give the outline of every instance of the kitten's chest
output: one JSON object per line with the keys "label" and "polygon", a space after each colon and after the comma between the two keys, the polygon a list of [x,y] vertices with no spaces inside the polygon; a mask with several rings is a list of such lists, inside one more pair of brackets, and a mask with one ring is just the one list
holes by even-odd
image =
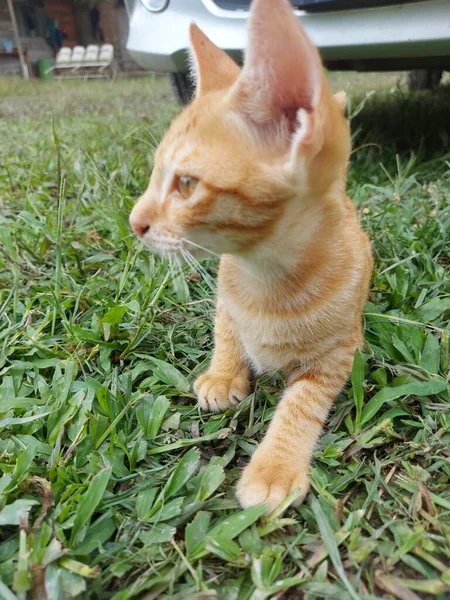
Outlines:
{"label": "kitten's chest", "polygon": [[227,303],[227,308],[232,319],[237,333],[248,357],[258,372],[281,370],[288,370],[297,366],[302,362],[311,358],[314,345],[314,338],[313,331],[305,326],[305,322],[299,317],[292,314],[281,315],[264,311],[261,306],[254,311],[250,311],[232,300]]}
{"label": "kitten's chest", "polygon": [[311,286],[306,289],[295,288],[295,293],[288,293],[283,285],[263,286],[258,287],[242,274],[232,260],[222,261],[219,276],[219,297],[234,324],[234,328],[248,357],[258,372],[282,370],[288,371],[323,355],[339,321],[334,300],[319,302],[318,291]]}

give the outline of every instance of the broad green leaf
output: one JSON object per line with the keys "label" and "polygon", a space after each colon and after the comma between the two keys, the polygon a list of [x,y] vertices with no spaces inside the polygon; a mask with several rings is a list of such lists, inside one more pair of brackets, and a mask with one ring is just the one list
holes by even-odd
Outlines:
{"label": "broad green leaf", "polygon": [[53,358],[49,359],[38,359],[30,361],[34,368],[35,367],[39,369],[46,369],[52,367],[54,367],[60,364],[60,359],[56,358]]}
{"label": "broad green leaf", "polygon": [[195,501],[204,501],[216,491],[225,479],[225,473],[223,467],[217,464],[210,463],[206,468],[202,474],[199,488],[196,496]]}
{"label": "broad green leaf", "polygon": [[409,363],[413,364],[414,362],[414,358],[411,354],[405,343],[395,334],[392,337],[392,342],[394,346],[405,360]]}
{"label": "broad green leaf", "polygon": [[45,589],[47,596],[48,600],[63,600],[64,594],[62,584],[62,573],[63,569],[59,567],[55,564],[51,564],[46,568],[45,573]]}
{"label": "broad green leaf", "polygon": [[148,489],[140,491],[136,499],[136,514],[138,519],[145,519],[150,512],[158,490],[157,488],[148,488]]}
{"label": "broad green leaf", "polygon": [[66,550],[63,547],[60,541],[55,538],[53,538],[50,543],[45,549],[45,551],[42,556],[42,560],[40,561],[42,566],[46,566],[50,564],[59,559],[66,554]]}
{"label": "broad green leaf", "polygon": [[114,400],[111,399],[111,395],[108,389],[102,386],[101,388],[96,391],[96,396],[100,406],[103,412],[110,417],[112,421],[115,417],[114,407],[113,406]]}
{"label": "broad green leaf", "polygon": [[388,379],[386,369],[382,368],[379,368],[378,370],[372,371],[371,376],[374,381],[377,382],[380,387],[387,387],[388,385]]}
{"label": "broad green leaf", "polygon": [[166,524],[156,524],[148,531],[144,531],[139,534],[139,539],[146,545],[158,544],[170,541],[174,536],[176,532],[176,528],[170,526]]}
{"label": "broad green leaf", "polygon": [[446,311],[450,310],[450,298],[448,297],[446,298],[434,298],[424,304],[417,310],[420,320],[425,324],[435,320],[442,315]]}
{"label": "broad green leaf", "polygon": [[78,390],[70,399],[64,403],[64,408],[53,420],[51,426],[48,422],[47,426],[49,430],[48,441],[53,446],[61,430],[64,425],[73,419],[81,406],[85,396],[84,390]]}
{"label": "broad green leaf", "polygon": [[327,548],[331,560],[342,583],[349,593],[349,597],[353,600],[360,600],[360,599],[347,577],[342,563],[338,547],[333,532],[326,515],[316,497],[312,496],[311,506],[315,516],[318,527],[320,531],[322,540]]}
{"label": "broad green leaf", "polygon": [[0,413],[5,413],[11,410],[32,408],[32,407],[40,405],[45,404],[45,400],[44,399],[29,397],[2,397],[0,400]]}
{"label": "broad green leaf", "polygon": [[28,499],[19,499],[4,507],[0,512],[0,525],[19,525],[23,522],[26,524],[31,507],[40,503],[36,500]]}
{"label": "broad green leaf", "polygon": [[96,447],[99,442],[102,438],[108,426],[109,422],[108,417],[98,414],[94,414],[90,420],[88,425],[89,429],[89,435],[92,445]]}
{"label": "broad green leaf", "polygon": [[123,316],[127,310],[127,306],[117,306],[107,311],[102,319],[103,323],[106,323],[115,325],[119,324],[122,320]]}
{"label": "broad green leaf", "polygon": [[154,439],[158,433],[167,411],[170,404],[169,400],[164,396],[159,396],[153,403],[150,413],[149,418],[146,429],[146,433],[149,438]]}
{"label": "broad green leaf", "polygon": [[22,452],[20,454],[18,458],[13,472],[11,485],[16,484],[24,479],[27,475],[33,463],[34,457],[35,459],[36,449],[34,445],[30,445]]}
{"label": "broad green leaf", "polygon": [[186,281],[184,274],[181,273],[175,277],[172,282],[175,292],[180,303],[187,304],[190,300],[189,286]]}
{"label": "broad green leaf", "polygon": [[356,411],[356,424],[359,425],[361,418],[362,409],[364,400],[364,389],[363,385],[364,379],[364,363],[363,358],[359,349],[356,349],[354,359],[351,377],[351,380]]}
{"label": "broad green leaf", "polygon": [[47,444],[43,443],[35,437],[30,435],[24,434],[18,434],[14,436],[20,443],[25,445],[26,447],[33,448],[34,452],[36,456],[46,457],[50,456],[51,452],[51,447]]}
{"label": "broad green leaf", "polygon": [[53,411],[45,411],[31,416],[25,417],[13,417],[0,420],[0,428],[7,427],[14,425],[21,425],[33,422],[42,419],[50,414]]}
{"label": "broad green leaf", "polygon": [[372,397],[366,404],[363,410],[362,414],[361,425],[370,420],[378,411],[384,403],[409,395],[422,396],[427,396],[437,394],[446,390],[447,386],[446,381],[430,381],[426,382],[414,382],[394,387],[383,388]]}
{"label": "broad green leaf", "polygon": [[266,511],[267,508],[264,504],[251,507],[247,509],[237,512],[218,523],[208,534],[208,538],[213,538],[217,536],[222,536],[233,539],[248,527],[258,520]]}
{"label": "broad green leaf", "polygon": [[337,584],[333,584],[317,581],[311,581],[307,582],[303,589],[311,594],[315,597],[321,598],[327,600],[349,600],[348,592],[341,586]]}
{"label": "broad green leaf", "polygon": [[433,333],[429,332],[426,339],[423,349],[421,353],[421,367],[430,373],[436,374],[439,372],[440,358],[440,344],[438,340]]}
{"label": "broad green leaf", "polygon": [[72,383],[76,375],[78,370],[78,364],[74,361],[70,361],[66,363],[65,367],[63,385],[61,390],[58,395],[58,400],[61,402],[65,401],[68,397]]}
{"label": "broad green leaf", "polygon": [[181,507],[184,501],[184,498],[176,498],[165,504],[155,513],[147,521],[157,523],[161,521],[166,521],[172,519],[176,516],[181,513]]}
{"label": "broad green leaf", "polygon": [[197,448],[193,448],[184,455],[178,463],[175,469],[169,478],[163,490],[162,495],[165,500],[166,500],[172,497],[189,481],[196,471],[199,465],[200,459],[200,453]]}
{"label": "broad green leaf", "polygon": [[229,538],[224,536],[216,536],[213,538],[210,536],[208,536],[205,547],[206,551],[211,552],[211,553],[228,562],[232,562],[238,555],[242,553],[240,547],[233,541]]}
{"label": "broad green leaf", "polygon": [[18,256],[17,254],[18,250],[11,231],[9,228],[3,226],[0,228],[2,244],[6,250],[9,255],[9,257],[13,262],[17,262]]}
{"label": "broad green leaf", "polygon": [[411,346],[414,353],[414,362],[420,364],[421,356],[421,352],[423,344],[423,340],[421,332],[418,327],[414,327],[411,332],[409,343]]}
{"label": "broad green leaf", "polygon": [[187,393],[190,391],[190,385],[186,378],[172,365],[159,359],[153,357],[149,357],[149,360],[155,365],[154,374],[162,381],[167,384],[172,386],[180,392]]}
{"label": "broad green leaf", "polygon": [[185,531],[185,540],[188,560],[195,560],[197,554],[203,550],[205,546],[205,540],[211,517],[211,513],[199,511],[192,522],[187,525]]}
{"label": "broad green leaf", "polygon": [[74,524],[72,530],[71,539],[72,543],[77,537],[81,530],[88,522],[102,499],[111,475],[111,469],[107,468],[96,474],[89,483],[85,492],[76,509]]}
{"label": "broad green leaf", "polygon": [[252,579],[257,588],[265,590],[269,588],[277,579],[280,573],[283,554],[283,548],[279,546],[270,547],[266,546],[259,557],[254,557],[252,563]]}
{"label": "broad green leaf", "polygon": [[81,594],[85,591],[87,587],[86,582],[83,577],[75,573],[69,571],[63,568],[60,573],[60,577],[61,585],[64,591],[64,598],[79,598]]}
{"label": "broad green leaf", "polygon": [[101,516],[93,523],[89,527],[85,537],[81,543],[72,551],[72,554],[79,555],[85,555],[89,554],[100,546],[101,546],[109,540],[117,528],[111,513],[109,510]]}
{"label": "broad green leaf", "polygon": [[[261,554],[264,544],[262,538],[264,534],[260,533],[261,526],[254,526],[248,528],[242,532],[239,536],[239,544],[242,549],[245,553],[255,555],[253,556],[258,556]],[[282,528],[281,524],[278,528]]]}
{"label": "broad green leaf", "polygon": [[141,426],[144,431],[147,436],[148,424],[150,420],[150,416],[152,408],[154,401],[153,397],[149,395],[145,395],[139,402],[136,407],[135,410],[136,417],[140,426]]}
{"label": "broad green leaf", "polygon": [[[294,587],[298,590],[300,586],[308,581],[308,579],[298,576],[294,576],[280,579],[273,584],[267,591],[269,598],[273,598],[276,595],[280,596],[280,592]],[[339,600],[334,598],[333,598],[333,600]],[[371,599],[374,600],[379,600],[377,599]]]}

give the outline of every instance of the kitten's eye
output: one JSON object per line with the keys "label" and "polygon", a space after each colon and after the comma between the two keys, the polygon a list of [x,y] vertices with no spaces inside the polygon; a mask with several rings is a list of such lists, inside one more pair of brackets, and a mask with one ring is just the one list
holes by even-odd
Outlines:
{"label": "kitten's eye", "polygon": [[199,182],[199,180],[193,177],[187,176],[182,176],[178,178],[177,183],[178,190],[185,199],[189,199],[193,194]]}

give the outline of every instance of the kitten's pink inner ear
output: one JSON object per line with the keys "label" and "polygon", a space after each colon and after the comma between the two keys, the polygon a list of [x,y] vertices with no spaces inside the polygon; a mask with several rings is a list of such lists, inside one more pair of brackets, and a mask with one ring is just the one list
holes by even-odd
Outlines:
{"label": "kitten's pink inner ear", "polygon": [[200,29],[195,23],[192,23],[189,29],[192,53],[194,60],[196,70],[197,82],[197,90],[196,95],[199,96],[209,92],[229,88],[235,83],[240,73],[240,69],[236,63],[222,50],[215,45],[211,41]]}
{"label": "kitten's pink inner ear", "polygon": [[323,72],[322,63],[318,51],[309,39],[294,12],[290,0],[254,0],[250,13],[247,51],[243,70],[237,86],[237,93],[252,111],[259,115],[259,120],[274,119],[284,114],[290,118],[294,117],[300,108],[311,111],[317,106],[320,97]]}

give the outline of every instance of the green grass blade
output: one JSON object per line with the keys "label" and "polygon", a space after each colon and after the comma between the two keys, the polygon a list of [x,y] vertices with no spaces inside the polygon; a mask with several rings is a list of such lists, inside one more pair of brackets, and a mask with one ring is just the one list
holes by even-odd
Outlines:
{"label": "green grass blade", "polygon": [[354,589],[347,577],[341,559],[338,547],[335,540],[334,535],[330,526],[327,518],[318,500],[313,495],[311,502],[311,506],[313,511],[324,543],[327,548],[330,558],[338,574],[341,581],[346,588],[352,600],[361,600],[360,597]]}
{"label": "green grass blade", "polygon": [[109,481],[111,474],[111,469],[107,468],[99,472],[92,478],[77,507],[74,523],[71,534],[71,543],[74,543],[83,528],[89,521],[95,511],[103,496]]}

